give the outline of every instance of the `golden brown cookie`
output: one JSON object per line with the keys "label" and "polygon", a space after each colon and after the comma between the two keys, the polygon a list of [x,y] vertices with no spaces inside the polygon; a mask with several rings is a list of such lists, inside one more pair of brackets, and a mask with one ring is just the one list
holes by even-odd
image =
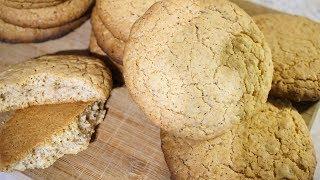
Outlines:
{"label": "golden brown cookie", "polygon": [[42,168],[46,168],[53,164],[56,160],[66,154],[76,154],[88,147],[91,137],[95,130],[95,127],[104,119],[106,112],[105,101],[108,97],[102,102],[79,102],[48,105],[33,106],[28,108],[18,110],[10,113],[4,124],[0,126],[0,171],[7,171],[18,170],[23,171],[27,169]]}
{"label": "golden brown cookie", "polygon": [[61,103],[66,103],[80,101],[95,101],[100,100],[109,95],[112,87],[112,80],[111,73],[104,62],[96,58],[84,56],[70,55],[48,55],[46,56],[38,57],[25,62],[8,66],[0,74],[0,112],[16,109],[26,108],[32,105],[52,104]]}
{"label": "golden brown cookie", "polygon": [[[123,71],[123,67],[121,64],[117,63],[114,61],[110,60],[110,58],[108,58],[108,56],[101,48],[97,43],[97,41],[94,33],[92,30],[91,34],[89,46],[89,49],[91,53],[102,56],[106,63],[106,64],[110,66],[111,72],[112,70],[114,74],[118,76],[113,80],[118,81],[121,83],[119,84],[123,84],[122,74],[121,72]],[[116,79],[119,78],[121,79]]]}
{"label": "golden brown cookie", "polygon": [[234,123],[238,122],[245,113],[252,110],[257,102],[266,102],[271,85],[273,69],[270,50],[261,32],[249,15],[233,3],[223,0],[169,0],[154,4],[135,24],[132,29],[129,41],[126,46],[124,57],[124,72],[126,84],[133,99],[141,108],[151,121],[165,130],[178,136],[196,139],[206,139],[214,137],[225,131]]}
{"label": "golden brown cookie", "polygon": [[22,43],[39,42],[46,41],[46,40],[58,38],[65,35],[66,34],[77,28],[82,24],[90,17],[89,14],[88,14],[76,20],[65,25],[58,27],[50,28],[46,29],[24,28],[10,24],[5,22],[0,19],[0,40],[2,41],[16,43]]}
{"label": "golden brown cookie", "polygon": [[[116,0],[97,0],[96,6],[97,12],[96,14],[101,18],[99,23],[104,25],[103,30],[106,34],[110,34],[107,41],[103,42],[99,42],[103,48],[105,52],[112,51],[116,53],[108,53],[109,57],[114,60],[115,60],[122,65],[123,52],[125,44],[128,40],[131,28],[135,21],[143,15],[147,11],[149,7],[158,0],[120,0],[122,1]],[[97,37],[98,37],[98,33],[96,33]],[[98,38],[99,41],[102,38]]]}
{"label": "golden brown cookie", "polygon": [[273,9],[269,8],[266,7],[247,0],[229,0],[232,2],[236,4],[241,8],[247,12],[248,14],[252,16],[253,15],[263,14],[270,13],[276,13],[280,12]]}
{"label": "golden brown cookie", "polygon": [[178,138],[163,132],[161,133],[162,147],[166,161],[171,172],[173,179],[263,179],[267,180],[274,179],[312,179],[316,163],[314,150],[309,131],[303,119],[299,113],[291,107],[278,104],[275,106],[268,103],[258,108],[253,114],[246,118],[222,135],[214,139],[203,141],[195,141]]}
{"label": "golden brown cookie", "polygon": [[93,2],[93,0],[72,0],[62,3],[58,4],[57,6],[53,6],[44,8],[34,9],[17,9],[0,4],[0,18],[4,21],[8,23],[16,25],[21,27],[36,28],[49,28],[61,26],[68,23],[73,21],[81,17],[86,12]]}
{"label": "golden brown cookie", "polygon": [[7,0],[5,1],[16,2],[25,3],[23,2],[32,3],[47,3],[57,1],[63,2],[68,0]]}
{"label": "golden brown cookie", "polygon": [[30,9],[43,8],[57,5],[63,2],[64,1],[59,1],[43,2],[18,2],[7,0],[1,0],[0,3],[2,3],[6,6],[18,9]]}
{"label": "golden brown cookie", "polygon": [[116,38],[114,38],[113,34],[108,30],[102,22],[100,17],[99,17],[95,8],[92,13],[91,20],[92,27],[96,37],[97,37],[97,43],[108,56],[112,61],[121,66],[122,66],[123,52],[126,43]]}
{"label": "golden brown cookie", "polygon": [[90,52],[96,54],[103,56],[106,56],[106,54],[97,43],[97,41],[93,31],[91,33],[89,47]]}
{"label": "golden brown cookie", "polygon": [[264,15],[255,16],[254,19],[261,30],[264,34],[271,48],[272,52],[275,71],[272,86],[271,95],[296,101],[315,101],[320,99],[320,34],[319,36],[320,28],[320,24],[303,17],[281,14],[266,14]]}

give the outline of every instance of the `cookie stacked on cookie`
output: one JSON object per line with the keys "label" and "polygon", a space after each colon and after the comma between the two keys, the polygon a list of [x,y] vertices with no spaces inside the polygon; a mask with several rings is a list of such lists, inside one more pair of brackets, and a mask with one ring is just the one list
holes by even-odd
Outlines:
{"label": "cookie stacked on cookie", "polygon": [[91,21],[93,30],[93,34],[91,42],[90,48],[92,52],[95,52],[96,47],[94,43],[96,38],[98,45],[107,55],[114,63],[121,67],[123,63],[123,53],[125,45],[129,38],[131,28],[135,21],[141,17],[148,9],[151,5],[155,3],[157,0],[97,0],[95,8],[93,12]]}
{"label": "cookie stacked on cookie", "polygon": [[266,102],[272,84],[273,70],[271,51],[263,34],[250,16],[243,10],[236,5],[226,0],[166,0],[155,3],[133,26],[124,51],[124,75],[127,87],[133,99],[140,107],[149,119],[160,127],[162,132],[162,146],[167,163],[174,179],[270,179],[310,179],[313,175],[316,162],[311,138],[306,125],[301,116],[288,104],[279,104],[275,102]]}
{"label": "cookie stacked on cookie", "polygon": [[24,43],[33,42],[39,42],[60,37],[64,35],[78,27],[89,18],[90,13],[88,12],[94,0],[29,0],[0,0],[0,40],[8,42],[20,42]]}
{"label": "cookie stacked on cookie", "polygon": [[106,108],[105,104],[110,94],[112,87],[112,80],[111,73],[103,62],[98,59],[84,56],[70,55],[50,55],[37,58],[18,64],[7,66],[0,74],[0,171],[24,170],[38,168],[44,168],[48,167],[65,154],[75,154],[87,148],[97,125],[102,122],[106,114]]}

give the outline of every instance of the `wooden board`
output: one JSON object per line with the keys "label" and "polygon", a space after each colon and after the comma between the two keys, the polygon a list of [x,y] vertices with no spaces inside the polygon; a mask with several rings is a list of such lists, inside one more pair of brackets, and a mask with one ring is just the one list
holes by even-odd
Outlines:
{"label": "wooden board", "polygon": [[[116,179],[128,179],[169,179],[170,175],[163,156],[160,146],[159,129],[149,122],[128,95],[127,90],[123,87],[119,87],[114,89],[108,103],[108,111],[107,116],[97,130],[96,136],[95,140],[91,143],[88,149],[76,155],[67,155],[58,160],[53,166],[43,170],[29,170],[23,173],[29,177],[36,179]],[[85,53],[88,46],[91,28],[89,22],[87,22],[75,31],[64,37],[59,39],[37,44],[12,44],[0,43],[0,66],[4,64],[11,64],[21,62],[33,57],[64,51],[63,53]],[[308,122],[311,120],[316,109],[316,105],[312,104],[301,110]],[[259,6],[258,12],[265,12],[269,10]],[[252,4],[241,4],[246,8],[252,8]],[[23,178],[19,173],[15,173],[16,177]],[[257,8],[252,13],[256,14]]]}

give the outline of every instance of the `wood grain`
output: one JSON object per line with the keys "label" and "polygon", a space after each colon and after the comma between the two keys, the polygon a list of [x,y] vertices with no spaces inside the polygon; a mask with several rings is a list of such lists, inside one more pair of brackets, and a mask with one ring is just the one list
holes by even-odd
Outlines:
{"label": "wood grain", "polygon": [[[163,156],[160,146],[159,129],[148,121],[140,110],[131,100],[125,87],[120,87],[113,90],[112,94],[108,103],[108,110],[107,117],[97,129],[94,141],[90,144],[88,149],[76,155],[67,155],[58,160],[53,166],[43,170],[29,170],[23,173],[29,177],[36,179],[136,179],[169,179],[170,175]],[[75,31],[64,37],[59,39],[37,44],[12,44],[0,43],[0,64],[11,64],[21,62],[33,57],[65,51],[65,53],[87,53],[87,49],[91,30],[90,23],[87,22]],[[260,6],[257,10],[255,5],[246,3],[242,3],[240,6],[253,14],[268,12],[269,10]],[[301,110],[308,123],[313,115],[316,109],[316,105],[312,105]],[[15,172],[15,177],[19,176],[19,173]],[[20,175],[20,178],[24,177]]]}

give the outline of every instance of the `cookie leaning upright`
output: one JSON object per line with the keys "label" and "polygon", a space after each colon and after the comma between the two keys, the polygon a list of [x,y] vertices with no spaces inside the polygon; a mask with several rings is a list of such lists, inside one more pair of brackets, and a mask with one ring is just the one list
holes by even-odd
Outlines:
{"label": "cookie leaning upright", "polygon": [[136,20],[137,20],[147,11],[149,7],[158,0],[101,0],[97,0],[96,5],[96,12],[92,13],[93,18],[92,20],[93,30],[97,38],[97,41],[100,47],[108,54],[109,58],[119,65],[123,66],[122,65],[123,53],[125,44],[128,40],[130,33],[131,28]]}
{"label": "cookie leaning upright", "polygon": [[271,94],[278,97],[287,98],[296,101],[315,101],[320,99],[320,34],[319,36],[320,28],[320,24],[303,17],[281,14],[265,14],[253,17],[255,21],[263,33],[264,33],[267,40],[272,51],[274,67],[275,69],[272,87]]}
{"label": "cookie leaning upright", "polygon": [[216,138],[205,141],[194,141],[176,137],[164,132],[161,133],[162,147],[164,155],[173,179],[277,179],[312,179],[315,170],[316,162],[314,149],[309,131],[303,119],[299,113],[291,107],[281,104],[275,104],[268,103],[262,105],[253,112],[250,116],[246,117],[224,134]]}
{"label": "cookie leaning upright", "polygon": [[271,83],[273,69],[270,50],[265,41],[263,35],[250,17],[244,11],[234,4],[223,0],[197,0],[168,0],[154,4],[133,26],[130,37],[125,50],[124,59],[124,71],[126,84],[134,100],[143,110],[149,119],[165,130],[178,136],[196,139],[206,139],[214,137],[226,130],[234,123],[240,120],[243,115],[254,107],[257,102],[266,102]]}
{"label": "cookie leaning upright", "polygon": [[93,58],[81,56],[51,55],[53,56],[44,56],[18,64],[10,66],[0,73],[0,112],[14,109],[27,107],[31,105],[52,104],[60,102],[89,101],[94,101],[98,99],[103,99],[109,96],[112,85],[111,74],[102,61]]}

